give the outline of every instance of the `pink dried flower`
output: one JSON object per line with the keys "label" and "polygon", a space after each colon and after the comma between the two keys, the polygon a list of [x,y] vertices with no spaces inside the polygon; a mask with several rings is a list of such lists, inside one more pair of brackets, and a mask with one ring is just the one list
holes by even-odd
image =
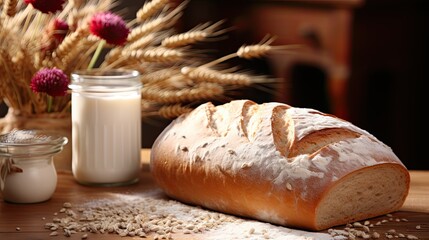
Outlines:
{"label": "pink dried flower", "polygon": [[27,4],[30,4],[36,9],[44,13],[50,13],[48,12],[54,13],[63,9],[63,7],[62,5],[64,4],[65,0],[25,0],[23,1]]}
{"label": "pink dried flower", "polygon": [[49,69],[45,68],[40,70],[33,76],[31,80],[30,87],[34,92],[39,93],[46,93],[51,96],[55,97],[56,96],[63,96],[67,94],[68,85],[69,81],[68,75],[64,74],[62,70],[55,68]]}
{"label": "pink dried flower", "polygon": [[125,21],[119,16],[115,14],[108,12],[104,12],[102,13],[98,13],[94,15],[91,19],[90,24],[90,29],[91,33],[105,40],[107,43],[117,45],[122,45],[126,42],[128,35],[130,31],[126,25]]}

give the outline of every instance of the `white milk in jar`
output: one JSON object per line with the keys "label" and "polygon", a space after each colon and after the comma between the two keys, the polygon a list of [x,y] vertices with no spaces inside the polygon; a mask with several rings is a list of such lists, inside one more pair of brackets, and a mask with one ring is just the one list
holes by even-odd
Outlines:
{"label": "white milk in jar", "polygon": [[82,184],[97,185],[124,185],[138,181],[140,166],[141,132],[141,85],[138,72],[130,70],[119,70],[111,71],[91,70],[89,71],[75,72],[72,76],[72,82],[70,86],[72,92],[72,169],[75,179]]}

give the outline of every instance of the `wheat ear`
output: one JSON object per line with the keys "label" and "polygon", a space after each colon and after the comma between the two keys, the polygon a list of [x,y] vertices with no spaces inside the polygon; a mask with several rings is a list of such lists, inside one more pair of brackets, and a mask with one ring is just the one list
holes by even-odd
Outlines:
{"label": "wheat ear", "polygon": [[151,48],[142,50],[133,50],[128,52],[128,51],[122,53],[123,57],[125,57],[132,60],[138,60],[144,62],[174,62],[179,60],[183,58],[184,55],[182,51],[175,49],[168,49],[161,47],[153,47],[155,48]]}
{"label": "wheat ear", "polygon": [[125,52],[129,52],[133,50],[143,49],[152,45],[156,42],[156,35],[158,35],[154,33],[150,33],[150,34],[141,38],[127,46],[123,47],[115,47],[108,52],[103,62],[100,67],[104,67],[108,66],[110,67],[115,66],[122,62],[123,61],[122,54],[126,55],[127,53]]}
{"label": "wheat ear", "polygon": [[199,26],[184,33],[174,35],[166,38],[161,42],[161,46],[171,48],[175,48],[190,45],[203,40],[210,36],[215,36],[223,34],[226,31],[216,31],[219,27],[223,21],[220,21],[211,25],[207,23],[203,25]]}
{"label": "wheat ear", "polygon": [[289,45],[273,46],[269,45],[274,41],[274,38],[268,38],[270,39],[261,41],[261,43],[253,45],[247,45],[249,46],[244,45],[239,48],[237,52],[230,54],[215,60],[207,63],[201,66],[207,67],[211,67],[215,65],[228,60],[236,57],[248,59],[262,57],[260,56],[266,55],[269,51],[276,50],[285,50],[298,49],[302,47],[301,45]]}
{"label": "wheat ear", "polygon": [[142,89],[142,98],[146,100],[154,101],[159,103],[168,104],[187,102],[194,102],[194,101],[211,99],[217,96],[220,96],[224,94],[224,89],[220,85],[213,83],[199,83],[190,88],[175,90],[154,87],[147,87]]}
{"label": "wheat ear", "polygon": [[161,117],[168,119],[173,119],[179,117],[180,115],[188,113],[192,111],[193,109],[189,107],[183,106],[181,105],[183,104],[175,104],[171,105],[166,105],[159,108],[158,113]]}
{"label": "wheat ear", "polygon": [[165,15],[161,15],[158,17],[154,19],[145,22],[139,26],[133,28],[128,36],[127,41],[129,42],[133,42],[150,33],[162,30],[174,25],[181,16],[182,10],[183,10],[183,6],[182,4]]}
{"label": "wheat ear", "polygon": [[210,69],[206,67],[195,67],[197,68],[189,67],[184,67],[181,69],[181,73],[193,80],[200,82],[210,82],[222,84],[239,85],[246,86],[251,85],[252,81],[251,77],[246,74],[236,73],[223,73],[216,70]]}
{"label": "wheat ear", "polygon": [[88,35],[88,31],[87,27],[82,27],[84,28],[79,28],[74,32],[66,36],[65,38],[60,44],[54,51],[52,54],[53,59],[61,66],[62,66],[62,58],[64,58],[67,54],[69,50],[78,45],[77,43],[83,39]]}
{"label": "wheat ear", "polygon": [[17,12],[17,6],[18,0],[5,0],[5,2],[3,4],[3,9],[2,14],[10,17],[14,16]]}
{"label": "wheat ear", "polygon": [[163,81],[173,76],[180,74],[180,72],[178,69],[170,68],[166,68],[164,69],[159,70],[155,71],[152,71],[148,73],[142,75],[140,79],[143,84],[155,83]]}
{"label": "wheat ear", "polygon": [[137,11],[136,16],[136,21],[138,22],[142,22],[148,19],[153,16],[154,16],[154,14],[158,12],[170,2],[169,0],[151,0],[153,1],[145,2],[145,4]]}

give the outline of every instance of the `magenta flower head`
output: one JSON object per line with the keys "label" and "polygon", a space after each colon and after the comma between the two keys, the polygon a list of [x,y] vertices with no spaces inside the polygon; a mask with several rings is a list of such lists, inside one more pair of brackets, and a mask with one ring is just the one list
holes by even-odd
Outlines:
{"label": "magenta flower head", "polygon": [[62,5],[64,4],[65,0],[25,0],[23,1],[27,4],[30,4],[36,9],[44,13],[50,13],[48,12],[54,13],[63,9],[63,7]]}
{"label": "magenta flower head", "polygon": [[69,79],[67,75],[61,70],[56,68],[49,69],[45,68],[40,70],[33,76],[31,80],[30,87],[34,92],[39,93],[46,93],[51,96],[55,97],[56,96],[63,96],[67,94],[68,85],[69,83]]}
{"label": "magenta flower head", "polygon": [[122,45],[126,42],[128,35],[130,31],[126,25],[125,21],[119,16],[115,14],[108,12],[104,12],[102,13],[98,13],[94,15],[91,19],[90,24],[90,29],[91,33],[105,40],[107,43],[115,45]]}

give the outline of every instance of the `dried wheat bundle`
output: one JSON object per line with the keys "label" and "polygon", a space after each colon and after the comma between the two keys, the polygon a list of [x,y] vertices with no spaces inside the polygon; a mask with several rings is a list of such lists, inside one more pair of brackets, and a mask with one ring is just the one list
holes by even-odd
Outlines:
{"label": "dried wheat bundle", "polygon": [[58,112],[70,111],[70,95],[51,98],[43,93],[33,93],[29,87],[30,79],[42,68],[58,68],[68,75],[75,71],[92,67],[94,63],[94,57],[104,48],[104,54],[97,67],[103,69],[124,68],[138,70],[141,74],[141,80],[144,85],[142,92],[142,106],[143,116],[156,115],[170,119],[190,111],[192,107],[206,101],[224,99],[230,89],[262,83],[273,80],[265,76],[258,76],[242,71],[238,68],[224,68],[221,64],[235,57],[246,59],[260,57],[272,50],[281,49],[294,49],[294,46],[271,46],[274,38],[268,38],[255,45],[243,46],[237,52],[206,63],[207,56],[202,57],[193,50],[193,45],[205,41],[214,39],[228,31],[222,27],[223,21],[201,24],[185,32],[177,32],[174,27],[182,15],[187,2],[177,4],[170,0],[147,0],[136,13],[135,17],[126,23],[129,32],[123,44],[102,43],[100,37],[91,33],[90,24],[92,17],[98,13],[109,12],[118,5],[118,1],[112,0],[69,1],[57,12],[43,13],[21,1],[11,0],[2,0],[0,6],[0,96],[7,104],[25,115],[46,113],[47,111]]}
{"label": "dried wheat bundle", "polygon": [[[67,74],[79,69],[78,65],[89,60],[81,58],[80,51],[87,51],[97,44],[91,39],[90,34],[87,30],[87,19],[96,12],[108,11],[110,7],[115,6],[115,2],[109,0],[105,1],[92,0],[83,2],[77,1],[68,1],[63,10],[54,14],[43,13],[32,6],[19,1],[8,0],[3,2],[0,6],[0,90],[1,100],[5,101],[7,105],[23,115],[41,114],[47,112],[47,106],[50,105],[50,112],[61,112],[69,109],[70,96],[61,96],[50,98],[45,94],[35,93],[30,89],[30,81],[36,72],[43,68],[55,67],[61,69]],[[64,21],[70,20],[67,25],[72,26],[67,32],[61,33],[55,32],[52,27],[56,19]],[[60,43],[57,38],[57,34],[64,34],[64,39]],[[48,101],[53,101],[49,105]]]}

